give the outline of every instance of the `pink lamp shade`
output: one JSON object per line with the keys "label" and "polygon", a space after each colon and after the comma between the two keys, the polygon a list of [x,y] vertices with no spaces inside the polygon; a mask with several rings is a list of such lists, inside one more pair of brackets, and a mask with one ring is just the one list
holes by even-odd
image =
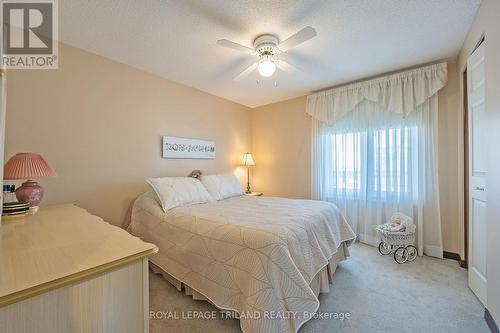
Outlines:
{"label": "pink lamp shade", "polygon": [[32,153],[18,153],[8,160],[4,167],[4,180],[29,179],[25,182],[16,191],[16,197],[21,202],[29,202],[32,207],[37,206],[43,198],[44,189],[36,182],[32,179],[51,177],[57,176],[56,175],[55,171],[41,155]]}
{"label": "pink lamp shade", "polygon": [[9,159],[4,168],[4,180],[29,179],[33,179],[51,177],[57,176],[56,175],[55,171],[41,155],[32,153],[18,153]]}

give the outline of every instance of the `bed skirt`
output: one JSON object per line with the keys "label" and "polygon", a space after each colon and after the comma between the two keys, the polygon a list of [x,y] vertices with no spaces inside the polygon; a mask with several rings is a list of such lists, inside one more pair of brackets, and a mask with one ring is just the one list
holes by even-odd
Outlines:
{"label": "bed skirt", "polygon": [[[348,247],[352,241],[343,242],[329,261],[329,263],[318,272],[309,285],[311,289],[317,297],[321,293],[328,293],[330,289],[329,285],[332,283],[334,274],[337,268],[339,262],[345,260],[349,255]],[[150,259],[150,269],[156,274],[160,274],[169,282],[180,291],[184,290],[185,294],[192,297],[195,300],[203,300],[208,302],[220,309],[217,305],[212,302],[209,298],[193,289],[189,286],[173,277]],[[232,309],[221,309],[227,312],[227,310],[236,311]]]}

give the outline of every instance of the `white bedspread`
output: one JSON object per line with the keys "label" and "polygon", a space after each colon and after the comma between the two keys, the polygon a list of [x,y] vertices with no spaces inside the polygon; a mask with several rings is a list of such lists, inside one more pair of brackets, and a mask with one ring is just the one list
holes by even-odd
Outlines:
{"label": "white bedspread", "polygon": [[319,300],[309,285],[317,273],[328,264],[329,259],[335,254],[342,242],[350,242],[356,236],[335,205],[321,201],[299,200],[271,197],[236,197],[213,203],[178,207],[164,213],[150,191],[140,196],[134,204],[129,231],[149,242],[155,243],[161,251],[150,260],[169,274],[206,297],[219,308],[237,311],[240,315],[240,324],[243,332],[296,332],[305,320],[303,313],[315,313],[319,306]]}

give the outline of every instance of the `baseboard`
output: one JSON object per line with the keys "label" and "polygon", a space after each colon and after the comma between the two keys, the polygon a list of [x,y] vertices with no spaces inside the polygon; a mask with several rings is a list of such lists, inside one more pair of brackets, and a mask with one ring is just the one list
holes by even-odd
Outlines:
{"label": "baseboard", "polygon": [[491,315],[487,308],[485,308],[484,317],[484,318],[492,333],[500,333],[499,329],[494,319]]}
{"label": "baseboard", "polygon": [[461,261],[460,255],[459,254],[446,251],[443,251],[443,258],[448,259],[454,260]]}
{"label": "baseboard", "polygon": [[459,262],[460,267],[465,268],[467,268],[467,265],[465,261],[461,259],[460,255],[459,254],[446,251],[443,251],[443,257],[444,259],[448,259],[455,260]]}

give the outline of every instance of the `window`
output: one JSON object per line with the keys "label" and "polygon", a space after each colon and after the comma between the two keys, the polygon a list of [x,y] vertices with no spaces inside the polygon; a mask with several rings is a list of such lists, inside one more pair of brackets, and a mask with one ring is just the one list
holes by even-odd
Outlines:
{"label": "window", "polygon": [[364,131],[330,134],[330,146],[332,150],[332,160],[330,186],[333,195],[355,198],[378,199],[392,198],[396,196],[410,198],[413,194],[413,185],[417,183],[417,174],[412,166],[416,163],[417,143],[417,127],[396,127],[369,129]]}
{"label": "window", "polygon": [[312,135],[311,185],[313,198],[334,203],[358,235],[361,241],[376,245],[380,241],[374,227],[385,222],[396,212],[401,212],[413,218],[419,229],[419,254],[423,253],[424,245],[427,251],[440,256],[442,252],[440,221],[438,157],[438,92],[447,82],[447,68],[443,63],[375,79],[346,85],[312,94],[307,99],[307,113],[313,118]]}
{"label": "window", "polygon": [[360,148],[361,138],[365,136],[360,132],[353,133],[337,134],[333,136],[333,140],[332,144],[334,157],[332,171],[336,174],[334,186],[352,191],[359,191],[361,184],[361,146]]}

